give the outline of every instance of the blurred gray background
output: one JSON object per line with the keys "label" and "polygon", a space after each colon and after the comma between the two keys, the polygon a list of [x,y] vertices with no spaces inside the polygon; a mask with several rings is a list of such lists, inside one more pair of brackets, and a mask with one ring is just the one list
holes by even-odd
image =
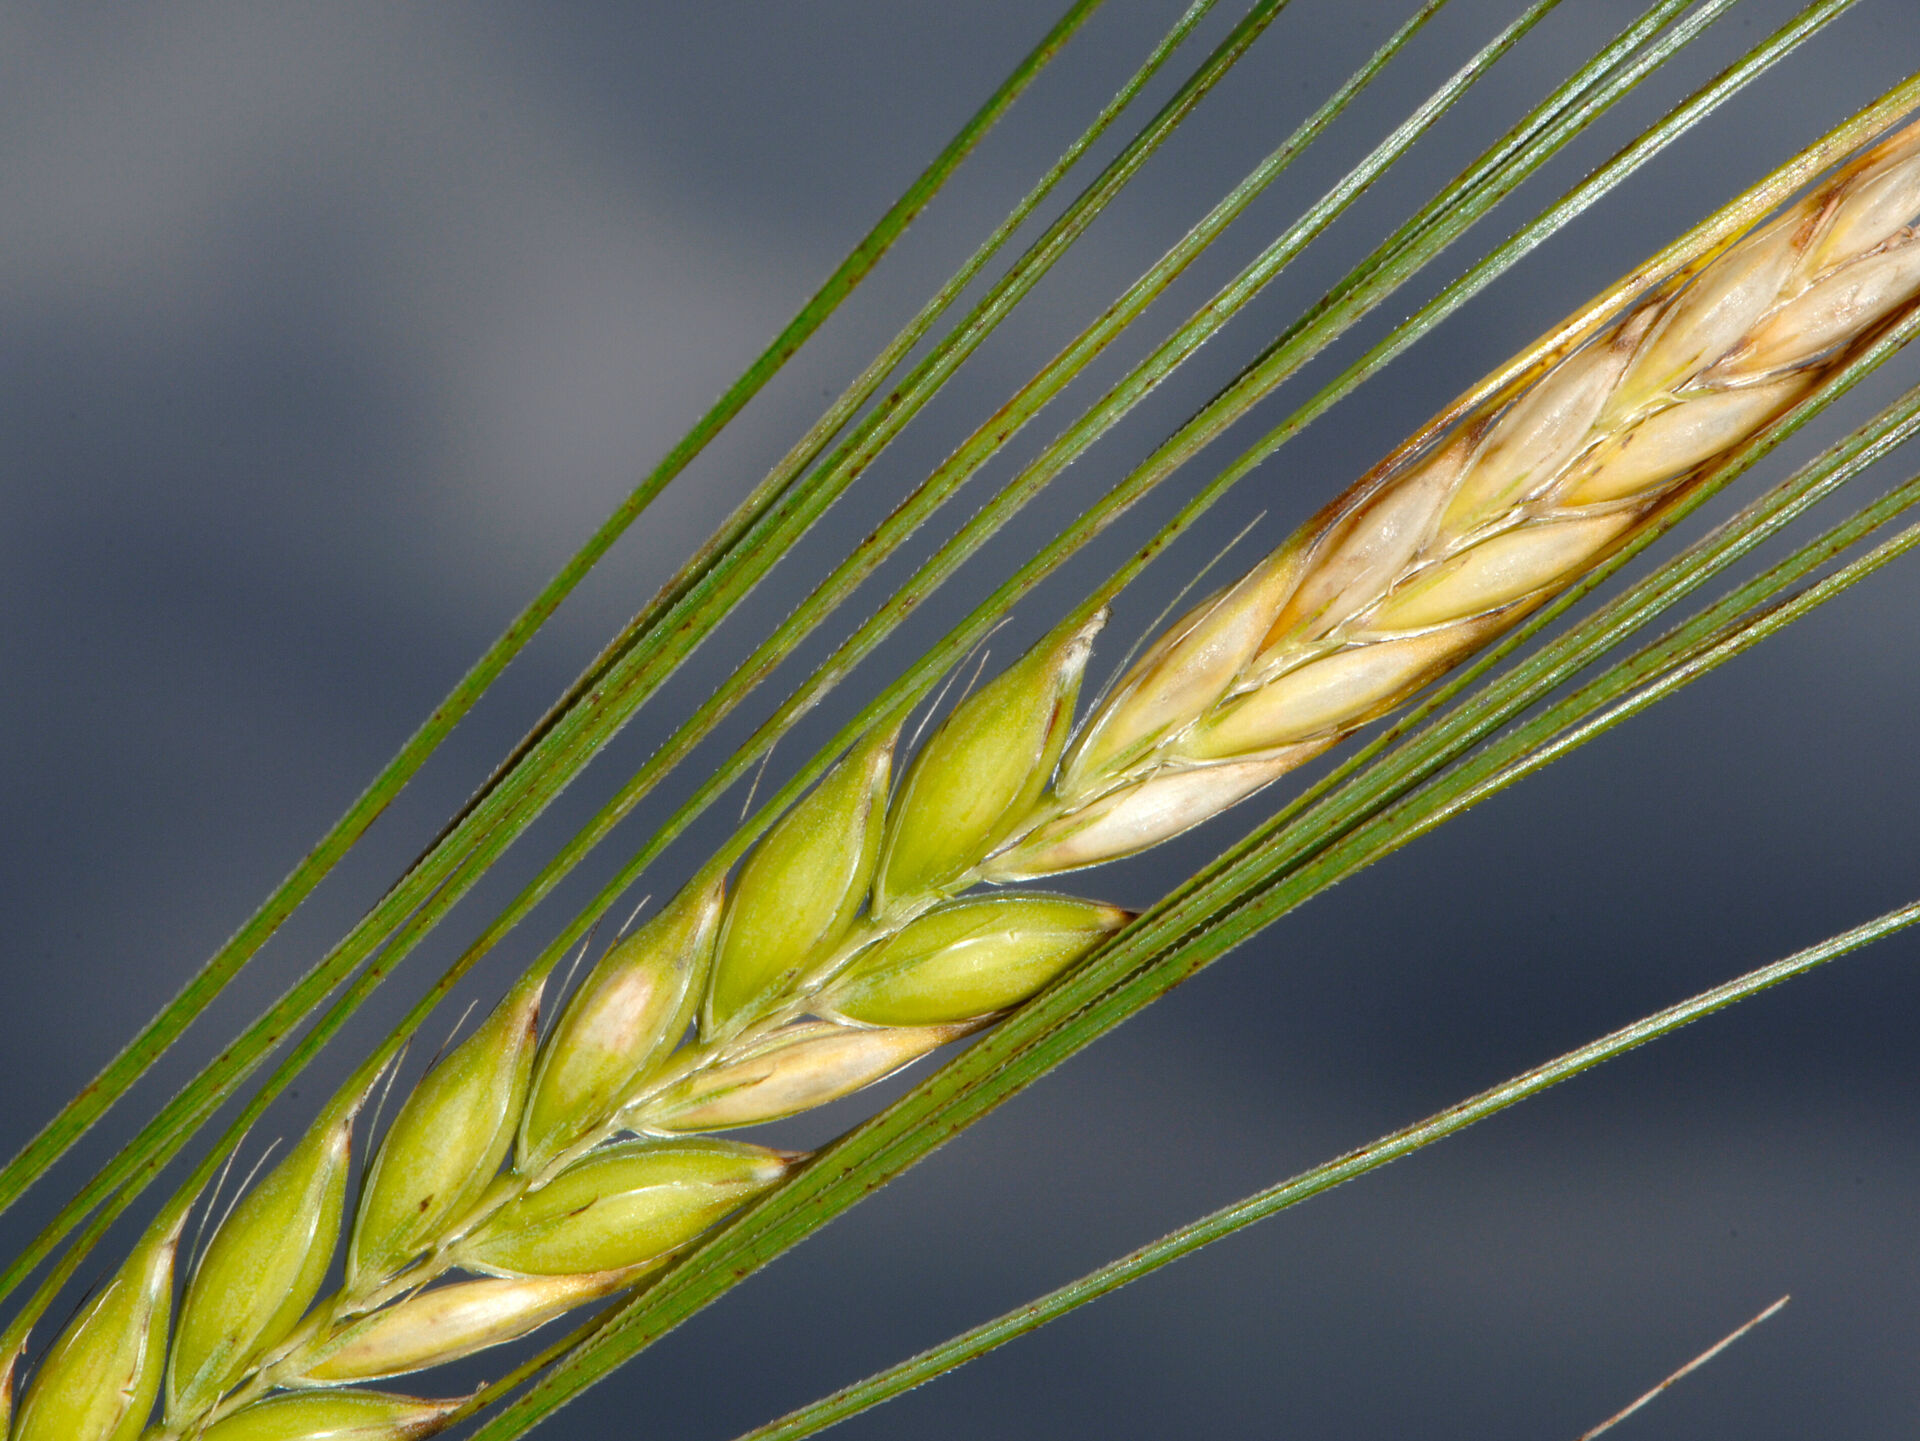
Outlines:
{"label": "blurred gray background", "polygon": [[[0,1147],[11,1153],[192,971],[311,844],[520,606],[755,353],[1050,23],[1056,5],[9,6],[0,14]],[[652,1351],[547,1428],[555,1436],[728,1436],[1130,1248],[1203,1211],[1916,894],[1920,571],[1896,567],[1808,623],[1289,918],[1134,1021]],[[1308,1204],[846,1428],[847,1436],[1576,1436],[1782,1293],[1794,1304],[1732,1352],[1616,1433],[1638,1437],[1911,1436],[1920,1417],[1920,940],[1901,938],[1691,1029],[1466,1136]],[[1112,0],[840,315],[611,556],[359,851],[195,1030],[182,1053],[204,1056],[337,937],[681,554],[685,554],[1077,131],[1180,7]],[[323,1086],[372,1041],[512,890],[867,525],[1320,100],[1412,2],[1300,0],[950,390],[352,1026],[266,1132],[297,1128]],[[1909,0],[1866,0],[1264,467],[1158,564],[1118,611],[1099,655],[1108,665],[1227,538],[1261,516],[1237,561],[1276,541],[1476,374],[1920,62],[1920,11]],[[1349,264],[1639,9],[1574,0],[1526,41],[1383,183],[1217,341],[1072,472],[773,758],[776,778],[1003,572],[1205,398]],[[1018,614],[1001,655],[1041,627],[1292,400],[1793,10],[1750,0]],[[1516,0],[1457,0],[1320,146],[924,536],[926,549],[1518,10]],[[489,999],[687,789],[679,778],[460,990]],[[0,1227],[8,1253],[191,1071],[174,1057]],[[1243,811],[1086,888],[1142,903],[1241,832]],[[1767,476],[1920,377],[1900,359],[1766,468]],[[723,801],[644,886],[683,877],[737,814]],[[785,688],[757,696],[690,771],[722,756]],[[1241,8],[1226,4],[1151,97],[1156,104]],[[875,604],[898,565],[798,657],[803,664]]]}

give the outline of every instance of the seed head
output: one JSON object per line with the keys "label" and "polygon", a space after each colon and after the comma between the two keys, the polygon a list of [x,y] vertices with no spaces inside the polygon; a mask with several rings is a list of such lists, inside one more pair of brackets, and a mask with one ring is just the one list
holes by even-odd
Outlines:
{"label": "seed head", "polygon": [[[1214,815],[1388,711],[1611,556],[1704,470],[1753,438],[1920,294],[1920,243],[1909,223],[1920,210],[1920,124],[1869,151],[1832,181],[1697,269],[1655,286],[1597,334],[1534,378],[1480,404],[1425,449],[1372,477],[1319,515],[1237,586],[1193,612],[1156,644],[1071,748],[1052,797],[981,869],[994,881],[1036,877],[1131,854]],[[1261,616],[1271,619],[1254,645],[1244,639]]]}

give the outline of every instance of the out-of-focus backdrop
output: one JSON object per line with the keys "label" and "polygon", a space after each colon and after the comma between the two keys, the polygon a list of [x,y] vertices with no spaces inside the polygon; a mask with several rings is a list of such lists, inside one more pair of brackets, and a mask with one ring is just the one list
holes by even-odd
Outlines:
{"label": "out-of-focus backdrop", "polygon": [[[0,1147],[9,1153],[85,1081],[315,840],[489,640],[797,306],[1052,20],[1053,5],[17,6],[0,15]],[[547,1428],[555,1436],[723,1437],[1067,1278],[1200,1212],[1438,1107],[1602,1031],[1912,897],[1920,889],[1920,567],[1887,573],[1760,651],[1299,912],[1053,1076],[633,1364]],[[1567,1437],[1583,1431],[1783,1292],[1791,1307],[1618,1433],[1640,1437],[1909,1437],[1920,1409],[1920,941],[1902,938],[1692,1029],[1420,1157],[1275,1220],[849,1427],[847,1435]],[[864,289],[614,553],[344,868],[146,1085],[0,1228],[8,1253],[203,1056],[338,936],[593,652],[1089,118],[1176,15],[1176,4],[1114,0],[1022,101]],[[1298,0],[1028,306],[389,987],[266,1133],[300,1127],[329,1082],[855,535],[1237,179],[1403,18],[1412,1]],[[1216,550],[1254,522],[1235,563],[1271,544],[1474,376],[1920,62],[1920,8],[1866,0],[1269,462],[1118,607],[1095,664],[1108,666]],[[1379,237],[1628,19],[1634,3],[1566,4],[1221,338],[1054,489],[801,730],[772,762],[776,777],[1004,571],[1183,417]],[[994,642],[1004,659],[1306,388],[1791,13],[1781,0],[1747,0],[1435,266],[1054,582]],[[1321,144],[961,501],[965,512],[1519,10],[1516,0],[1457,0]],[[504,982],[722,750],[711,746],[463,987],[440,1029]],[[1139,904],[1237,835],[1270,798],[1155,854],[1079,883]],[[1898,359],[1765,476],[1920,377]],[[727,832],[742,797],[723,803],[641,888],[663,893]],[[800,673],[791,667],[722,731],[731,746]],[[1224,3],[1168,77],[1183,75],[1240,10]],[[819,1139],[868,1105],[783,1135]]]}

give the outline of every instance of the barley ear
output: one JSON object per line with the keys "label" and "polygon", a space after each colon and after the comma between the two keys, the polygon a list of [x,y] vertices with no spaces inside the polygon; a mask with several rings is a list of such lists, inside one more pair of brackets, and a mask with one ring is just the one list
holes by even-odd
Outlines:
{"label": "barley ear", "polygon": [[166,1377],[166,1412],[170,1422],[196,1418],[216,1402],[256,1359],[286,1338],[318,1293],[338,1244],[350,1159],[352,1123],[365,1092],[337,1098],[291,1152],[234,1206],[215,1231],[188,1284]]}
{"label": "barley ear", "polygon": [[628,1269],[661,1259],[785,1175],[794,1158],[760,1147],[714,1140],[624,1143],[597,1150],[562,1172],[548,1185],[510,1200],[452,1249],[455,1262],[468,1271],[505,1276],[571,1275]]}
{"label": "barley ear", "polygon": [[1030,813],[1049,780],[1071,729],[1074,705],[1094,639],[1105,619],[1104,614],[1045,640],[1013,666],[957,705],[916,756],[893,803],[873,895],[873,914],[883,918],[900,903],[916,901],[957,881]]}
{"label": "barley ear", "polygon": [[516,1168],[529,1174],[613,1116],[635,1086],[664,1058],[688,1027],[707,982],[725,900],[724,876],[695,880],[647,924],[609,949],[568,1004],[542,1048],[521,1127]]}
{"label": "barley ear", "polygon": [[935,1026],[984,1018],[1029,998],[1127,921],[1130,914],[1120,909],[1065,896],[1011,893],[956,901],[934,908],[856,956],[819,1003],[820,1012],[875,1026]]}
{"label": "barley ear", "polygon": [[783,1118],[833,1102],[888,1077],[923,1056],[976,1028],[968,1023],[923,1027],[864,1028],[813,1020],[786,1026],[746,1048],[732,1062],[690,1075],[627,1116],[636,1131],[697,1133],[741,1127]]}
{"label": "barley ear", "polygon": [[441,1430],[461,1404],[456,1401],[436,1402],[366,1391],[292,1393],[254,1403],[213,1424],[200,1434],[199,1441],[409,1441]]}
{"label": "barley ear", "polygon": [[476,1202],[505,1159],[524,1107],[535,1048],[542,981],[530,978],[517,984],[472,1035],[445,1056],[422,1078],[395,1117],[368,1170],[348,1251],[345,1282],[348,1294],[381,1281],[420,1252]]}
{"label": "barley ear", "polygon": [[277,1385],[293,1387],[382,1380],[445,1364],[522,1337],[579,1306],[608,1295],[636,1280],[641,1268],[581,1275],[462,1281],[417,1293],[356,1321],[310,1349],[305,1348],[276,1367],[269,1378]]}
{"label": "barley ear", "polygon": [[846,935],[869,889],[878,854],[895,732],[873,737],[849,754],[767,834],[740,870],[723,923],[702,1020],[702,1033],[709,1038],[725,1034],[785,992],[809,964],[827,954]]}
{"label": "barley ear", "polygon": [[[188,1208],[180,1205],[161,1218],[149,1230],[121,1269],[67,1326],[41,1364],[23,1398],[11,1434],[13,1441],[134,1441],[144,1431],[159,1391],[166,1357],[175,1255]],[[9,1392],[16,1355],[8,1364],[0,1393]]]}

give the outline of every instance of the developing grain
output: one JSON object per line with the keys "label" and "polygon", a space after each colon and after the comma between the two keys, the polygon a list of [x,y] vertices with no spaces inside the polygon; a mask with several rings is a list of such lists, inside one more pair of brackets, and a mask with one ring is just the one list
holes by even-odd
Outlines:
{"label": "developing grain", "polygon": [[652,920],[612,948],[587,977],[544,1044],[521,1131],[518,1168],[531,1173],[610,1118],[643,1077],[683,1035],[704,992],[725,905],[724,881],[718,878],[693,882]]}
{"label": "developing grain", "polygon": [[524,1111],[537,1036],[542,981],[530,978],[517,985],[478,1029],[430,1070],[399,1109],[367,1173],[348,1251],[345,1286],[350,1294],[380,1282],[432,1243],[449,1223],[459,1219],[478,1199],[504,1161]]}
{"label": "developing grain", "polygon": [[878,858],[894,742],[893,734],[873,739],[846,759],[773,828],[742,866],[723,924],[701,1027],[708,1038],[729,1030],[743,1015],[784,993],[805,969],[846,935],[868,892]]}
{"label": "developing grain", "polygon": [[169,1424],[180,1425],[210,1408],[263,1354],[286,1338],[316,1298],[337,1248],[350,1161],[352,1123],[362,1097],[357,1095],[336,1102],[280,1162],[234,1206],[215,1231],[188,1285],[166,1375],[166,1412]]}
{"label": "developing grain", "polygon": [[[122,1268],[67,1326],[41,1364],[21,1403],[10,1434],[14,1441],[133,1441],[142,1434],[159,1392],[166,1357],[174,1262],[185,1211],[156,1223]],[[5,1381],[9,1391],[13,1367],[8,1365]]]}
{"label": "developing grain", "polygon": [[215,1423],[202,1434],[202,1441],[409,1441],[439,1431],[459,1403],[435,1402],[365,1391],[333,1391],[284,1395],[251,1405]]}
{"label": "developing grain", "polygon": [[469,1271],[503,1276],[566,1275],[618,1270],[654,1261],[680,1246],[753,1195],[777,1182],[788,1170],[792,1158],[765,1148],[729,1141],[683,1140],[659,1142],[632,1142],[604,1148],[566,1170],[546,1186],[505,1204],[454,1249],[457,1263]]}
{"label": "developing grain", "polygon": [[413,1295],[344,1328],[310,1351],[298,1352],[274,1369],[273,1378],[280,1385],[297,1386],[383,1380],[446,1363],[525,1336],[567,1312],[631,1284],[642,1267],[587,1274],[484,1279],[455,1283]]}

